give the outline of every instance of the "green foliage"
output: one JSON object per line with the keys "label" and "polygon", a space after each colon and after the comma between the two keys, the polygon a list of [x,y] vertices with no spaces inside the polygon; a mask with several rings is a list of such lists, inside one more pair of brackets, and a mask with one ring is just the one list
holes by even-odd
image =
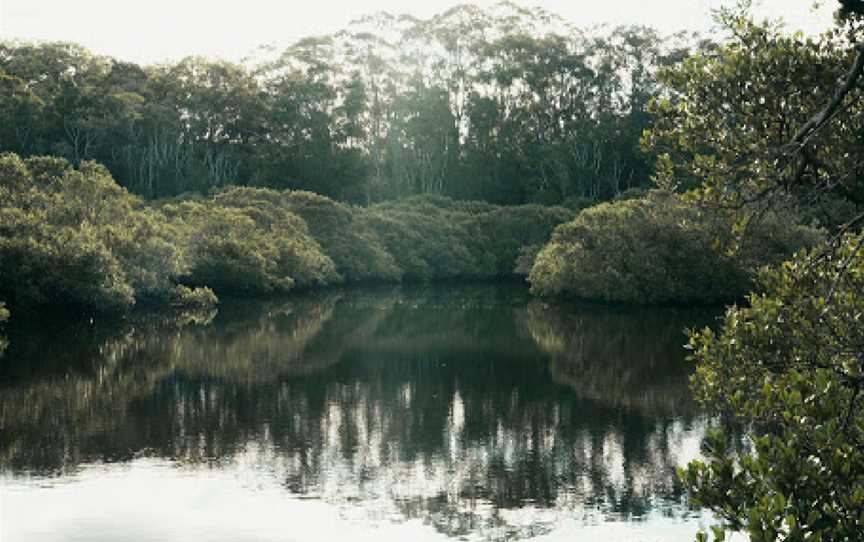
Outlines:
{"label": "green foliage", "polygon": [[332,259],[340,276],[347,282],[377,281],[394,282],[400,280],[402,272],[397,263],[375,232],[369,228],[358,218],[356,209],[310,192],[296,191],[283,192],[282,197],[289,210],[305,220],[309,227],[311,235],[319,242],[324,252]]}
{"label": "green foliage", "polygon": [[733,530],[744,530],[753,541],[856,540],[864,529],[864,418],[861,406],[864,369],[861,355],[864,333],[860,321],[864,308],[864,271],[863,236],[849,234],[833,246],[801,254],[789,262],[760,274],[761,294],[751,294],[749,308],[730,308],[719,333],[707,329],[691,334],[691,348],[698,368],[693,382],[698,397],[706,406],[729,413],[757,432],[750,449],[736,454],[719,432],[708,441],[706,461],[692,463],[680,474],[697,504],[711,508]]}
{"label": "green foliage", "polygon": [[[656,177],[662,186],[690,191],[690,199],[741,211],[749,218],[773,208],[788,222],[799,220],[833,230],[847,222],[846,233],[825,244],[761,272],[755,293],[748,296],[749,306],[730,308],[720,330],[691,332],[691,346],[697,367],[692,386],[702,404],[744,426],[749,438],[741,449],[719,430],[706,441],[704,461],[693,461],[680,475],[695,504],[710,508],[723,523],[712,528],[716,540],[723,540],[728,531],[744,531],[753,542],[859,540],[864,529],[864,423],[860,401],[862,382],[862,329],[860,321],[864,306],[864,240],[852,227],[863,201],[860,182],[861,138],[864,115],[856,84],[848,95],[837,92],[853,64],[854,48],[841,36],[860,42],[860,22],[849,9],[838,18],[839,26],[817,39],[784,34],[778,26],[754,23],[744,10],[721,10],[720,18],[734,38],[729,43],[692,58],[660,75],[672,92],[653,106],[658,120],[643,142],[660,156]],[[746,240],[754,233],[746,218],[733,221],[732,236]],[[761,242],[786,244],[795,234],[782,239],[775,230],[762,236]]]}
{"label": "green foliage", "polygon": [[0,155],[0,293],[13,307],[30,308],[50,305],[99,312],[112,312],[126,310],[138,300],[164,301],[175,293],[176,279],[184,271],[184,261],[177,244],[178,234],[158,212],[144,207],[141,201],[116,184],[104,167],[86,161],[76,170],[62,158],[36,157],[22,160],[14,154]]}
{"label": "green foliage", "polygon": [[459,202],[440,196],[420,196],[374,206],[365,211],[365,218],[385,244],[405,273],[405,280],[424,280],[458,278],[476,279],[509,277],[514,275],[522,249],[546,243],[555,226],[571,218],[574,214],[567,209],[556,207],[547,208],[535,205],[500,207],[481,202]]}
{"label": "green foliage", "polygon": [[426,211],[422,207],[397,205],[383,212],[379,210],[370,214],[369,221],[384,241],[388,249],[404,270],[406,280],[417,281],[456,278],[481,278],[494,276],[494,271],[486,254],[473,250],[469,229],[464,221],[459,221],[462,216],[433,206]]}
{"label": "green foliage", "polygon": [[[572,220],[575,215],[574,211],[561,207],[546,207],[538,205],[524,205],[520,206],[498,208],[478,217],[479,227],[486,234],[485,245],[494,256],[496,273],[500,275],[509,275],[519,266],[518,261],[528,253],[536,250],[548,242],[554,229],[559,225]],[[518,274],[528,275],[525,270]]]}
{"label": "green foliage", "polygon": [[774,196],[796,195],[808,207],[815,194],[864,203],[857,177],[847,173],[856,169],[863,159],[861,137],[864,118],[861,101],[845,100],[842,114],[832,117],[831,128],[801,142],[796,152],[789,146],[799,130],[826,104],[853,63],[853,52],[837,30],[816,38],[788,34],[769,22],[755,23],[746,12],[722,10],[719,18],[733,38],[720,46],[691,55],[685,61],[661,70],[657,77],[670,90],[665,97],[657,97],[649,108],[657,119],[643,139],[644,149],[661,156],[655,177],[663,189],[692,190],[695,198],[734,208],[769,204]]}
{"label": "green foliage", "polygon": [[253,220],[256,228],[265,232],[273,241],[276,251],[274,261],[280,274],[291,277],[297,287],[304,288],[334,284],[341,280],[331,259],[323,253],[319,244],[312,236],[306,222],[299,214],[292,212],[294,206],[288,201],[291,193],[281,193],[270,190],[246,188],[230,188],[215,195],[213,203],[226,209],[238,210]]}
{"label": "green foliage", "polygon": [[53,304],[73,306],[89,310],[120,310],[133,304],[133,290],[126,280],[120,261],[112,254],[104,241],[102,227],[107,220],[122,226],[118,221],[129,208],[128,195],[116,185],[110,186],[102,176],[86,170],[74,171],[63,159],[35,158],[24,162],[14,155],[0,155],[0,187],[0,294],[14,306],[27,306]]}
{"label": "green foliage", "polygon": [[0,293],[15,309],[58,305],[89,311],[122,311],[137,303],[211,307],[216,301],[213,291],[221,294],[260,295],[353,282],[421,281],[454,278],[474,279],[513,276],[520,255],[531,254],[548,239],[553,227],[573,216],[567,209],[533,206],[501,207],[481,202],[458,202],[442,196],[422,196],[365,208],[350,206],[310,192],[242,187],[225,188],[208,197],[180,197],[148,205],[115,183],[105,168],[89,161],[74,169],[65,159],[50,157],[21,158],[7,153],[0,158]]}
{"label": "green foliage", "polygon": [[179,284],[174,290],[169,300],[170,304],[175,307],[180,307],[193,310],[210,309],[218,304],[218,298],[211,288],[207,287],[190,288]]}
{"label": "green foliage", "polygon": [[779,262],[799,248],[811,245],[819,239],[818,232],[767,218],[754,225],[755,232],[744,247],[733,254],[721,249],[731,242],[731,223],[724,215],[692,206],[667,193],[655,191],[645,198],[602,204],[582,212],[572,221],[557,228],[550,242],[540,252],[529,276],[533,293],[544,296],[563,296],[608,301],[646,304],[657,303],[714,303],[741,298],[749,290],[753,274],[760,265]]}
{"label": "green foliage", "polygon": [[185,283],[195,286],[208,286],[221,293],[245,293],[260,294],[274,292],[286,292],[294,288],[326,285],[339,281],[333,262],[321,252],[319,245],[309,235],[305,222],[287,209],[278,192],[260,189],[238,188],[217,193],[212,199],[164,205],[163,210],[182,232],[189,268],[182,279]]}
{"label": "green foliage", "polygon": [[119,311],[129,307],[134,302],[132,289],[126,281],[119,263],[113,256],[92,228],[77,230],[69,227],[45,228],[32,223],[29,231],[17,233],[15,237],[0,239],[0,281],[3,294],[15,306],[42,306],[49,305],[68,306],[88,311]]}

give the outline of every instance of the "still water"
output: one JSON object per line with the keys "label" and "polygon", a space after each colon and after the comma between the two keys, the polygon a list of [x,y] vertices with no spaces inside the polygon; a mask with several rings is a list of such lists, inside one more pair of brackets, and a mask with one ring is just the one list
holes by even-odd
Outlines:
{"label": "still water", "polygon": [[225,304],[217,313],[156,317],[121,324],[40,322],[40,329],[11,329],[11,346],[0,360],[0,541],[331,541],[520,540],[689,541],[708,518],[688,508],[673,469],[698,455],[707,420],[695,407],[688,393],[683,328],[709,324],[716,313],[543,304],[515,286],[429,286],[322,292],[278,301]]}

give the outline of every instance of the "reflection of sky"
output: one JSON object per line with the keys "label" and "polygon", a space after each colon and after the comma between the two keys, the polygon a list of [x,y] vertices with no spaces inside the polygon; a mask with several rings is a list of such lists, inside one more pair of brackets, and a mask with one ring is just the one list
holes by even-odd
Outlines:
{"label": "reflection of sky", "polygon": [[[659,426],[647,438],[649,452],[644,462],[625,468],[624,442],[613,427],[607,428],[598,448],[596,431],[580,430],[573,439],[563,443],[549,427],[535,440],[533,431],[499,425],[486,441],[468,440],[465,435],[466,407],[458,390],[450,399],[441,453],[408,458],[399,439],[385,439],[400,412],[386,412],[381,402],[354,388],[354,406],[348,419],[340,399],[332,396],[319,421],[321,441],[309,449],[286,450],[270,440],[267,431],[216,469],[142,458],[128,464],[85,466],[70,478],[42,480],[8,479],[0,483],[0,510],[2,542],[25,540],[116,540],[120,541],[193,540],[338,540],[350,534],[352,540],[444,540],[456,535],[465,540],[509,540],[534,538],[551,541],[602,534],[602,540],[689,541],[702,520],[677,505],[657,503],[655,510],[640,518],[618,517],[593,499],[610,489],[624,492],[628,487],[649,496],[668,483],[668,472],[656,470],[671,459],[679,465],[698,455],[698,444],[705,427],[701,421],[688,427],[682,422]],[[522,502],[518,508],[497,509],[487,500],[465,494],[490,482],[486,477],[497,463],[512,472],[527,458],[536,455],[552,465],[552,476],[564,479],[582,464],[586,469],[574,484],[561,486],[552,507]],[[284,480],[299,476],[305,480],[302,491],[286,491]],[[412,385],[402,386],[403,408],[411,408]],[[599,487],[588,473],[592,471],[606,473]],[[346,431],[357,435],[350,448],[345,445]],[[315,468],[310,470],[308,455],[315,455]]]}
{"label": "reflection of sky", "polygon": [[[177,464],[162,460],[142,459],[123,465],[87,465],[72,477],[59,480],[6,480],[0,484],[1,541],[82,540],[152,541],[163,540],[305,540],[395,540],[446,540],[455,534],[464,540],[569,540],[602,535],[602,540],[687,541],[706,518],[695,517],[680,506],[661,505],[641,518],[618,517],[591,499],[611,488],[622,491],[629,487],[649,495],[668,482],[668,473],[655,470],[672,458],[679,465],[696,456],[704,427],[701,421],[689,429],[681,422],[657,428],[647,440],[652,451],[643,463],[625,468],[623,437],[610,427],[602,437],[598,454],[595,435],[584,429],[573,440],[562,444],[551,430],[535,440],[532,432],[505,427],[501,422],[485,443],[465,440],[465,406],[458,391],[450,398],[444,438],[448,448],[437,455],[407,458],[398,441],[384,442],[389,426],[400,413],[385,413],[380,402],[359,394],[350,420],[338,400],[331,400],[319,421],[322,440],[311,453],[317,457],[313,473],[304,457],[310,450],[283,450],[265,434],[217,469]],[[587,470],[572,486],[562,486],[552,507],[523,503],[517,508],[498,509],[486,500],[466,495],[466,491],[490,482],[485,478],[497,462],[510,471],[535,453],[553,465],[554,476],[564,478],[580,465],[590,465],[607,475],[598,488]],[[285,477],[303,476],[307,485],[302,492],[285,491]],[[401,388],[405,408],[411,407],[411,386]],[[346,449],[345,432],[357,434],[354,445]]]}
{"label": "reflection of sky", "polygon": [[[141,459],[125,465],[87,466],[73,480],[45,482],[37,488],[22,480],[0,480],[0,541],[65,542],[102,540],[139,542],[168,540],[205,542],[216,541],[321,541],[348,540],[360,542],[410,541],[415,542],[451,540],[420,519],[403,519],[396,508],[383,502],[372,510],[346,500],[333,502],[300,498],[284,491],[274,473],[262,467],[260,456],[252,450],[238,457],[234,465],[223,470],[188,470],[162,460]],[[469,540],[497,540],[527,538],[547,542],[583,540],[666,542],[690,541],[698,527],[706,525],[707,517],[672,518],[653,513],[639,524],[607,520],[590,507],[563,511],[528,507],[500,513],[506,527],[465,538]]]}
{"label": "reflection of sky", "polygon": [[[340,400],[332,400],[320,422],[321,442],[296,450],[279,450],[270,443],[259,445],[259,457],[268,456],[266,462],[293,479],[302,479],[301,493],[333,502],[392,500],[403,503],[420,499],[444,499],[449,508],[476,507],[483,503],[482,488],[493,492],[494,474],[499,467],[508,473],[525,468],[526,462],[537,461],[544,466],[537,474],[552,478],[550,485],[557,491],[552,508],[572,509],[591,502],[600,504],[612,492],[612,498],[636,495],[669,513],[686,514],[679,503],[658,502],[663,494],[673,494],[671,467],[683,465],[698,456],[700,442],[705,430],[705,421],[658,423],[645,440],[645,457],[637,461],[626,459],[624,436],[614,427],[606,427],[600,436],[597,430],[584,429],[570,435],[557,431],[556,425],[532,426],[530,421],[507,427],[499,420],[497,430],[480,439],[465,434],[465,406],[458,390],[449,401],[449,412],[442,441],[446,443],[446,449],[416,456],[406,453],[402,446],[410,445],[411,435],[392,431],[404,416],[402,412],[388,410],[382,402],[360,394],[356,396],[351,420],[347,420]],[[305,460],[311,449],[317,461],[312,469]],[[411,398],[411,387],[407,383],[402,389],[402,398]],[[353,444],[346,445],[345,434],[354,435]],[[410,400],[406,399],[402,407],[410,408]],[[462,510],[476,515],[477,510]]]}

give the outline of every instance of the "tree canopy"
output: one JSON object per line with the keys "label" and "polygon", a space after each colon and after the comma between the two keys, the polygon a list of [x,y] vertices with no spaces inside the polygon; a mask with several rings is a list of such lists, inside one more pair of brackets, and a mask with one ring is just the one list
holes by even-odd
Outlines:
{"label": "tree canopy", "polygon": [[304,38],[282,51],[263,50],[259,58],[242,65],[192,56],[172,64],[143,66],[94,54],[74,44],[0,42],[0,151],[64,157],[74,165],[89,159],[104,164],[124,188],[150,199],[234,184],[310,191],[343,201],[365,204],[409,195],[435,193],[461,199],[480,199],[501,204],[560,203],[580,199],[608,199],[627,188],[648,185],[654,158],[639,151],[639,136],[653,121],[646,104],[661,91],[655,74],[660,66],[678,60],[687,41],[640,26],[581,30],[547,12],[502,1],[487,9],[463,4],[425,20],[383,13],[360,19],[336,34]]}

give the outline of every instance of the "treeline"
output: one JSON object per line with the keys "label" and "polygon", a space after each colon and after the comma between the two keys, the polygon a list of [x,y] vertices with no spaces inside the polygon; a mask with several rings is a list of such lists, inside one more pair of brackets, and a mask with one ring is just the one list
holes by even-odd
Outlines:
{"label": "treeline", "polygon": [[124,311],[136,304],[212,306],[218,295],[259,295],[346,283],[417,281],[444,279],[494,279],[514,276],[523,256],[535,252],[547,239],[555,226],[574,217],[567,208],[532,205],[505,207],[476,202],[460,202],[441,196],[418,196],[398,202],[362,207],[347,205],[309,192],[232,186],[210,195],[147,202],[118,185],[104,166],[84,161],[77,169],[60,157],[35,157],[23,159],[13,154],[0,155],[0,296],[15,313],[32,309],[65,307],[88,313]]}
{"label": "treeline", "polygon": [[629,188],[648,184],[654,158],[639,152],[639,137],[653,122],[646,104],[662,92],[654,74],[658,68],[684,57],[681,39],[666,39],[650,28],[630,27],[587,32],[572,27],[550,13],[503,2],[486,10],[465,4],[428,19],[380,14],[360,20],[337,34],[304,39],[283,51],[262,51],[261,58],[243,65],[192,57],[173,64],[143,66],[94,54],[71,43],[0,43],[0,150],[27,156],[54,154],[76,165],[90,159],[100,162],[128,191],[149,198],[169,197],[190,191],[203,192],[228,184],[312,191],[341,201],[367,204],[417,194],[435,194],[507,204],[537,203],[583,205],[585,200],[605,200]]}

